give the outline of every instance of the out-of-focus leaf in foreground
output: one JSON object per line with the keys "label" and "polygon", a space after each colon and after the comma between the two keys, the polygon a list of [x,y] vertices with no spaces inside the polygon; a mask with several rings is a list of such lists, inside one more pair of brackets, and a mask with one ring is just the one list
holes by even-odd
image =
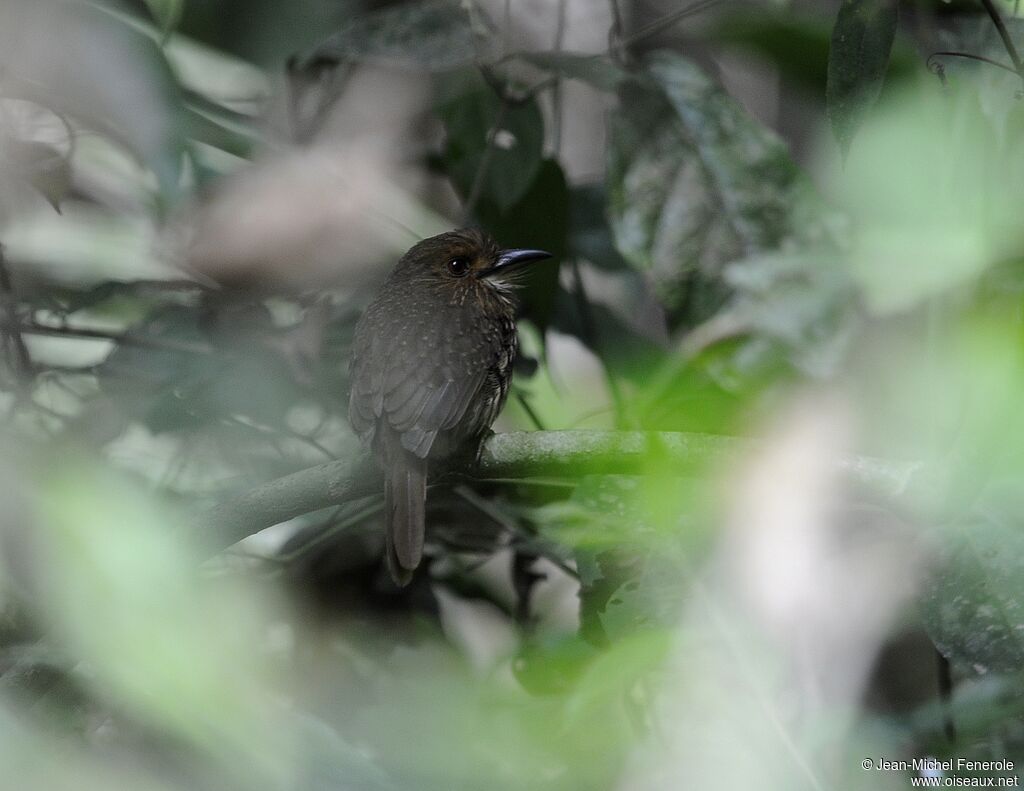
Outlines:
{"label": "out-of-focus leaf in foreground", "polygon": [[34,542],[38,566],[30,577],[43,613],[61,647],[87,664],[90,676],[110,703],[195,745],[231,760],[246,756],[267,770],[272,759],[261,689],[269,678],[260,659],[258,597],[200,577],[195,557],[185,549],[172,521],[143,493],[72,455],[42,477],[34,497],[38,521]]}
{"label": "out-of-focus leaf in foreground", "polygon": [[781,418],[757,451],[729,476],[724,525],[715,561],[694,576],[665,673],[666,682],[652,701],[652,717],[665,727],[658,742],[646,742],[631,763],[625,787],[643,789],[698,787],[783,789],[864,788],[888,787],[883,779],[862,772],[855,776],[845,768],[873,753],[858,741],[851,710],[861,693],[880,643],[911,595],[922,564],[912,533],[884,512],[876,518],[849,517],[844,480],[827,461],[845,443],[847,417],[841,407],[821,398],[810,398]]}
{"label": "out-of-focus leaf in foreground", "polygon": [[863,291],[869,307],[879,313],[907,310],[926,299],[966,286],[991,265],[1019,255],[1024,238],[1016,211],[1024,196],[1024,159],[1020,132],[1009,133],[1001,140],[974,93],[954,89],[945,95],[930,83],[892,97],[862,127],[859,138],[843,167],[839,161],[830,162],[829,179],[834,197],[852,220],[851,272]]}
{"label": "out-of-focus leaf in foreground", "polygon": [[23,192],[23,187],[30,187],[57,210],[71,186],[71,170],[70,161],[74,146],[71,126],[55,113],[33,102],[15,99],[0,99],[0,222],[5,222],[32,204],[31,198]]}
{"label": "out-of-focus leaf in foreground", "polygon": [[921,521],[931,526],[927,541],[938,562],[920,604],[924,622],[939,649],[959,668],[967,672],[1016,671],[1024,660],[1022,596],[1024,530],[1020,521],[1019,483],[1024,473],[1024,425],[1018,403],[1024,384],[1024,355],[1017,306],[1004,313],[963,318],[932,339],[932,348],[915,337],[890,339],[888,346],[872,354],[858,399],[862,413],[871,415],[869,439],[881,454],[891,457],[915,458],[922,463],[921,473],[904,500]]}
{"label": "out-of-focus leaf in foreground", "polygon": [[65,113],[123,145],[153,172],[164,195],[173,196],[177,191],[184,142],[177,121],[176,84],[165,59],[157,44],[100,4],[46,0],[12,0],[4,4],[0,27],[0,94],[30,99],[55,111]]}
{"label": "out-of-focus leaf in foreground", "polygon": [[826,92],[827,107],[834,134],[844,154],[848,152],[855,132],[863,119],[863,114],[879,99],[898,23],[898,9],[896,0],[843,0],[833,30],[829,52],[828,77]]}
{"label": "out-of-focus leaf in foreground", "polygon": [[657,52],[648,58],[645,79],[622,92],[621,105],[612,120],[608,169],[610,219],[619,251],[635,266],[651,272],[674,322],[696,323],[710,316],[723,302],[728,292],[720,277],[725,263],[776,247],[793,231],[788,213],[797,172],[782,141],[752,118],[692,62],[673,53]]}

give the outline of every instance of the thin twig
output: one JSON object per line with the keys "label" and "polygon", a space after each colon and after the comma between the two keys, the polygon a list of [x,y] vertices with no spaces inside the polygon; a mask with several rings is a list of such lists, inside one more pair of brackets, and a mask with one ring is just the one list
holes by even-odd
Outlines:
{"label": "thin twig", "polygon": [[1011,73],[1017,74],[1015,69],[1011,66],[993,59],[983,56],[970,53],[955,51],[937,51],[928,56],[925,67],[934,73],[938,73],[942,66],[933,60],[939,57],[954,57],[978,61],[1003,69]]}
{"label": "thin twig", "polygon": [[644,39],[657,34],[674,25],[687,17],[705,11],[726,1],[724,0],[700,0],[700,1],[681,9],[669,13],[640,28],[620,41],[620,47],[625,48],[633,45]]}
{"label": "thin twig", "polygon": [[992,0],[980,0],[983,6],[992,20],[1017,73],[1024,83],[1024,64],[1021,59],[1016,47],[1002,18]]}
{"label": "thin twig", "polygon": [[530,420],[536,430],[545,430],[545,427],[533,408],[525,394],[521,390],[515,389],[515,398]]}

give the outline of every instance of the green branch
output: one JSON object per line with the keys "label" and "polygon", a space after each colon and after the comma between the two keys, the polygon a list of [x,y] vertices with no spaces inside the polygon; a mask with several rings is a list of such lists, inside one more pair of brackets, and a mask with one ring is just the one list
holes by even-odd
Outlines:
{"label": "green branch", "polygon": [[[444,478],[511,479],[545,476],[576,478],[589,474],[640,474],[650,471],[653,464],[661,472],[683,475],[736,460],[761,447],[757,441],[714,435],[664,432],[539,431],[495,434],[485,442],[478,466],[462,465],[439,471],[430,482],[435,483]],[[381,493],[381,475],[368,455],[364,454],[311,467],[266,483],[218,505],[203,514],[195,525],[209,548],[220,550],[265,528],[313,511]],[[836,467],[860,482],[879,488],[891,495],[903,492],[917,468],[914,464],[890,462],[852,455],[836,460]]]}

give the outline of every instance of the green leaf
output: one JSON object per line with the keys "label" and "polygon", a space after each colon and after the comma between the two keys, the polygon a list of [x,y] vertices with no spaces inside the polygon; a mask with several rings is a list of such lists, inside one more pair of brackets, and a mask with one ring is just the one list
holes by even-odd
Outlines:
{"label": "green leaf", "polygon": [[446,141],[442,158],[446,171],[459,191],[467,200],[474,198],[493,201],[503,212],[521,199],[540,170],[543,152],[544,128],[543,117],[537,102],[532,99],[521,105],[503,102],[478,75],[462,73],[443,85],[438,111],[446,130]]}
{"label": "green leaf", "polygon": [[844,154],[848,151],[854,134],[861,123],[865,112],[875,103],[880,95],[898,24],[897,0],[844,0],[838,14],[831,38],[826,95],[827,108],[834,134]]}
{"label": "green leaf", "polygon": [[1017,672],[1024,663],[1024,531],[1020,524],[1003,524],[980,519],[961,526],[949,539],[945,562],[924,591],[923,612],[927,629],[942,653],[960,666],[979,672],[998,671]]}
{"label": "green leaf", "polygon": [[24,170],[25,177],[56,211],[60,212],[60,203],[70,190],[72,176],[69,157],[58,149],[45,143],[30,141],[17,141],[17,145],[8,148]]}
{"label": "green leaf", "polygon": [[780,138],[752,118],[693,63],[673,53],[656,52],[646,60],[643,79],[622,92],[621,105],[612,118],[608,168],[609,216],[618,249],[632,265],[648,272],[666,305],[672,325],[699,323],[720,308],[729,293],[722,279],[722,269],[728,262],[778,247],[793,231],[790,216],[793,189],[798,183],[798,172]]}
{"label": "green leaf", "polygon": [[587,666],[597,655],[596,647],[576,635],[555,635],[535,638],[525,643],[514,660],[513,667],[516,677],[525,690],[535,695],[548,695],[563,694],[577,682]]}
{"label": "green leaf", "polygon": [[788,84],[801,88],[816,97],[823,97],[826,91],[829,47],[829,28],[818,15],[797,13],[792,7],[780,8],[745,8],[725,17],[712,32],[713,38],[721,43],[750,52],[770,62]]}
{"label": "green leaf", "polygon": [[89,666],[89,681],[118,708],[197,745],[217,744],[253,761],[273,760],[268,752],[270,731],[260,717],[268,713],[258,692],[268,676],[257,645],[263,622],[252,590],[244,593],[228,586],[212,589],[196,572],[198,561],[172,531],[179,527],[136,482],[123,481],[105,473],[95,460],[64,453],[61,464],[49,467],[34,495],[38,521],[33,532],[36,598],[58,645]]}
{"label": "green leaf", "polygon": [[734,323],[753,336],[749,344],[764,346],[769,342],[778,345],[797,369],[814,377],[827,377],[835,374],[845,359],[845,354],[860,323],[855,289],[839,255],[834,250],[815,250],[774,252],[728,266],[724,277],[735,294],[727,310]]}
{"label": "green leaf", "polygon": [[25,0],[13,0],[10,18],[0,30],[0,63],[10,95],[32,100],[60,114],[70,116],[126,148],[156,176],[163,198],[174,198],[178,192],[184,142],[177,116],[179,109],[178,88],[161,48],[129,19],[108,8],[84,3],[30,3]]}
{"label": "green leaf", "polygon": [[570,222],[570,242],[573,255],[580,257],[599,268],[612,271],[621,271],[628,268],[628,264],[616,248],[614,238],[607,218],[606,209],[608,198],[606,186],[602,184],[575,186],[571,191],[569,200]]}
{"label": "green leaf", "polygon": [[71,157],[74,149],[73,132],[69,124],[60,116],[37,103],[16,99],[0,99],[0,171],[5,175],[0,190],[16,201],[17,184],[29,184],[59,212],[60,203],[71,187]]}
{"label": "green leaf", "polygon": [[991,265],[1019,257],[1024,247],[1024,235],[1015,212],[1021,201],[1024,163],[1020,155],[1024,117],[1004,131],[996,127],[981,106],[977,92],[952,83],[945,93],[927,85],[887,96],[863,126],[845,164],[836,157],[830,164],[827,182],[833,201],[847,212],[851,222],[850,270],[872,311],[878,314],[906,311],[930,298],[969,286]]}
{"label": "green leaf", "polygon": [[[529,268],[524,274],[520,297],[524,315],[542,329],[548,325],[556,297],[560,263],[568,253],[568,188],[564,174],[556,160],[544,160],[526,191],[510,206],[488,194],[479,201],[474,213],[477,220],[493,234],[500,244],[510,247],[530,247],[547,250],[554,259]],[[494,188],[501,190],[501,186],[495,183]]]}
{"label": "green leaf", "polygon": [[426,0],[418,3],[403,4],[357,17],[334,34],[315,50],[311,60],[363,61],[378,62],[414,68],[425,68],[432,71],[445,71],[470,64],[478,60],[478,36],[490,29],[486,19],[479,11],[468,12],[463,5],[453,0]]}

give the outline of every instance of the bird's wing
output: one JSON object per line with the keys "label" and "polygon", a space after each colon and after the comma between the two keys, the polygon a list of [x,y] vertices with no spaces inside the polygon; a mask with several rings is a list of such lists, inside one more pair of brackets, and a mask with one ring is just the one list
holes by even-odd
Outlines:
{"label": "bird's wing", "polygon": [[350,417],[354,430],[366,439],[370,439],[382,423],[398,434],[402,447],[422,459],[428,455],[438,434],[456,427],[466,414],[473,399],[485,381],[493,356],[485,339],[474,336],[460,312],[443,311],[427,320],[416,321],[414,316],[404,328],[401,319],[385,331],[373,327],[373,317],[360,330],[373,333],[355,346],[362,351],[353,360]]}

